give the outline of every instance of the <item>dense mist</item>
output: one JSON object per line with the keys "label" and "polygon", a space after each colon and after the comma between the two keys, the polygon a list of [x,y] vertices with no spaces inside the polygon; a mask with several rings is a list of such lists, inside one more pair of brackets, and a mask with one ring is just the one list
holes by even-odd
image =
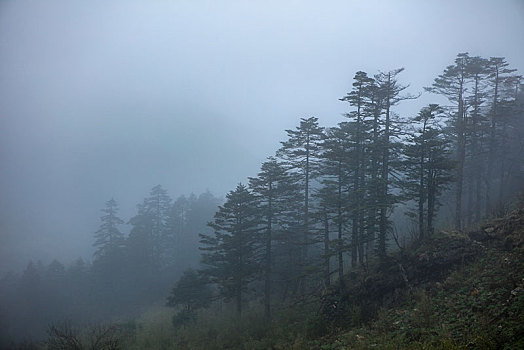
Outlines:
{"label": "dense mist", "polygon": [[[504,55],[515,67],[522,67],[522,45],[518,45],[522,28],[522,3],[510,1],[499,7],[489,1],[454,4],[443,2],[391,4],[380,2],[353,3],[337,2],[332,5],[288,3],[256,3],[239,5],[232,2],[199,4],[188,2],[146,4],[141,2],[71,3],[55,1],[40,4],[17,2],[3,2],[0,9],[1,43],[1,150],[2,166],[1,189],[2,270],[21,269],[29,257],[49,261],[60,255],[70,261],[80,256],[89,258],[92,233],[97,228],[98,208],[112,195],[120,202],[125,216],[132,216],[136,202],[154,185],[161,183],[175,195],[203,192],[208,189],[219,197],[257,171],[258,164],[275,151],[284,136],[283,130],[294,126],[299,118],[311,115],[319,116],[323,124],[332,124],[340,120],[345,105],[336,99],[348,90],[353,71],[406,67],[404,78],[413,93],[421,92],[459,50],[486,56]],[[413,115],[426,102],[424,97],[403,107]],[[460,11],[471,15],[456,17],[453,13]]]}
{"label": "dense mist", "polygon": [[[328,285],[337,277],[342,282],[344,269],[368,262],[368,254],[384,258],[389,250],[403,249],[403,242],[446,226],[461,229],[492,215],[523,184],[520,151],[522,90],[520,76],[524,70],[524,4],[520,1],[407,1],[393,4],[385,1],[283,2],[187,1],[165,2],[119,1],[65,2],[4,1],[0,5],[0,265],[3,336],[18,340],[44,338],[47,325],[67,319],[80,322],[127,321],[138,317],[152,305],[164,305],[171,289],[182,275],[214,287],[204,298],[235,300],[241,310],[245,300],[240,291],[269,288],[271,276],[278,276],[273,292],[256,292],[253,300],[265,300],[268,315],[270,294],[275,293],[288,300],[317,287],[311,273]],[[228,231],[229,205],[241,203],[261,209],[267,194],[262,179],[272,173],[281,189],[274,217],[280,232],[268,240],[239,248],[252,257],[258,273],[248,274],[237,291],[223,283],[227,276],[213,274],[204,267],[215,266],[223,234]],[[461,79],[449,65],[469,69],[459,95],[453,79]],[[317,145],[300,149],[304,129],[319,138]],[[261,219],[245,232],[255,236],[269,219]],[[277,249],[262,268],[262,246]],[[500,89],[494,75],[494,58],[500,57]],[[388,131],[391,123],[391,148],[378,140]],[[271,269],[272,264],[297,267],[297,271]],[[304,168],[305,154],[318,164]],[[384,196],[370,199],[386,182]],[[453,117],[455,112],[466,120],[462,127]],[[315,268],[304,267],[310,255]],[[449,73],[447,85],[437,80]],[[151,241],[142,241],[146,231],[151,234]],[[425,170],[434,171],[427,180],[423,175]],[[17,300],[7,309],[4,300]],[[372,240],[358,242],[364,234]],[[343,196],[352,200],[340,205]]]}

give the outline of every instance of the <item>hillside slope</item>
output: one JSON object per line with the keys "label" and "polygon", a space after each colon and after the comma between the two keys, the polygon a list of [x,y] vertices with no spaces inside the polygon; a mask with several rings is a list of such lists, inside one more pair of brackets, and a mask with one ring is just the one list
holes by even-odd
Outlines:
{"label": "hillside slope", "polygon": [[391,348],[436,349],[446,348],[453,349],[473,348],[478,349],[511,349],[524,348],[524,206],[520,207],[502,218],[496,219],[477,230],[466,233],[442,232],[412,248],[367,271],[352,271],[345,282],[348,287],[341,293],[334,291],[323,298],[323,318],[326,322],[326,335],[306,343],[309,348],[331,349],[366,348],[387,349]]}

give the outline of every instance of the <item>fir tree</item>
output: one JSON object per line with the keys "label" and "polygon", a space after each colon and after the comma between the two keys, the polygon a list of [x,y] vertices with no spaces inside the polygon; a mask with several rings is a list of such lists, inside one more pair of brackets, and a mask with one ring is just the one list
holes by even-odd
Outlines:
{"label": "fir tree", "polygon": [[271,317],[271,302],[274,255],[274,241],[281,236],[286,225],[286,219],[290,217],[290,208],[296,200],[296,183],[288,173],[286,168],[274,158],[270,157],[267,161],[262,164],[261,169],[257,177],[250,179],[250,187],[257,198],[262,228],[261,238],[261,245],[263,248],[261,269],[263,273],[264,287],[264,307],[266,320]]}
{"label": "fir tree", "polygon": [[227,300],[234,298],[238,315],[242,314],[243,296],[248,290],[248,285],[256,276],[258,269],[257,243],[258,243],[257,235],[260,222],[255,198],[244,185],[239,184],[235,190],[228,193],[224,205],[220,207],[213,220],[208,224],[215,232],[211,235],[201,234],[202,263],[204,267],[202,272],[210,281],[218,286],[221,297]]}
{"label": "fir tree", "polygon": [[417,204],[416,216],[418,224],[419,238],[423,239],[425,235],[433,233],[433,221],[438,203],[438,197],[447,184],[451,181],[450,172],[454,164],[450,158],[449,141],[445,138],[440,126],[443,118],[443,110],[435,103],[423,108],[412,121],[420,125],[408,138],[405,147],[405,165],[406,181],[404,185],[407,195],[407,199],[413,199]]}
{"label": "fir tree", "polygon": [[352,186],[349,200],[351,204],[352,230],[351,242],[352,252],[351,257],[353,266],[357,263],[357,257],[361,264],[364,258],[364,246],[365,242],[364,231],[364,219],[365,207],[364,202],[366,190],[364,181],[366,168],[365,164],[367,160],[365,154],[369,131],[369,125],[365,119],[368,115],[368,107],[371,102],[371,93],[375,81],[364,72],[360,71],[354,75],[353,89],[344,97],[341,100],[349,103],[355,110],[345,115],[351,120],[347,126],[350,133],[352,152],[351,156]]}
{"label": "fir tree", "polygon": [[167,224],[168,216],[171,206],[171,199],[161,185],[157,185],[151,189],[150,196],[144,199],[142,203],[138,205],[138,214],[130,219],[129,223],[133,226],[129,238],[129,242],[131,249],[145,260],[144,262],[153,268],[157,269],[168,264],[172,261],[172,253],[174,249],[172,233],[167,230]]}
{"label": "fir tree", "polygon": [[[352,154],[349,128],[350,123],[340,123],[338,127],[326,129],[326,137],[322,145],[323,149],[322,172],[322,187],[316,194],[320,201],[320,219],[324,224],[324,240],[324,280],[326,285],[330,285],[330,259],[333,248],[329,246],[334,244],[334,250],[337,257],[339,282],[343,282],[343,254],[346,249],[345,238],[345,229],[348,223],[349,215],[347,215],[348,207],[347,194],[349,190],[350,171],[349,166]],[[334,223],[337,239],[331,243],[329,235],[330,228],[330,223]]]}
{"label": "fir tree", "polygon": [[93,245],[96,249],[94,256],[97,260],[115,253],[118,249],[122,248],[124,241],[124,236],[117,227],[125,222],[117,216],[118,209],[118,204],[113,198],[106,202],[106,207],[101,211],[105,214],[101,218],[102,223],[95,234],[95,242]]}
{"label": "fir tree", "polygon": [[[299,265],[305,269],[308,264],[308,246],[312,243],[310,235],[311,226],[311,211],[310,213],[311,201],[310,195],[312,182],[318,175],[319,161],[321,157],[320,153],[321,149],[320,144],[323,138],[323,128],[318,125],[318,118],[312,117],[306,119],[302,118],[298,127],[294,130],[286,130],[288,136],[288,140],[282,142],[282,146],[276,154],[285,161],[285,162],[296,174],[301,184],[301,192],[303,196],[303,213],[301,223],[302,240],[301,245],[302,249]],[[299,282],[301,294],[305,292],[305,280]]]}
{"label": "fir tree", "polygon": [[425,89],[428,91],[443,95],[454,104],[453,117],[452,123],[453,127],[452,131],[455,139],[456,145],[455,207],[455,228],[460,230],[462,228],[463,210],[462,200],[463,196],[464,175],[464,171],[466,156],[466,108],[465,103],[468,74],[468,63],[470,58],[467,52],[458,54],[454,64],[447,67],[442,74],[437,77],[431,87]]}
{"label": "fir tree", "polygon": [[380,105],[384,114],[382,135],[380,139],[380,152],[382,156],[381,165],[381,171],[378,195],[377,200],[379,204],[379,225],[377,250],[379,257],[383,258],[386,256],[387,240],[387,234],[390,227],[389,216],[395,204],[399,201],[399,197],[394,195],[392,190],[394,182],[391,179],[398,169],[399,164],[399,159],[395,157],[399,152],[400,147],[399,136],[401,130],[395,118],[392,108],[402,101],[405,100],[418,98],[418,96],[408,95],[400,95],[408,86],[399,83],[397,77],[405,68],[400,68],[391,71],[379,73],[375,76],[378,98],[381,99]]}

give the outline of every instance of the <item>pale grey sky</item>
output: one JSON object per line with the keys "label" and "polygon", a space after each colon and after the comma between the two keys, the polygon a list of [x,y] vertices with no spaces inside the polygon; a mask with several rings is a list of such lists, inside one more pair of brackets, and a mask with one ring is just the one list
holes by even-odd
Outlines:
{"label": "pale grey sky", "polygon": [[[350,88],[354,72],[365,69],[369,74],[405,66],[401,81],[411,84],[410,93],[420,92],[461,52],[484,56],[505,56],[510,64],[524,73],[524,0],[347,1],[24,1],[4,0],[0,2],[0,272],[25,264],[30,259],[60,258],[66,262],[79,256],[90,258],[92,238],[104,202],[113,196],[121,205],[121,216],[126,220],[135,213],[135,207],[156,183],[164,185],[173,196],[208,190],[219,196],[258,172],[260,163],[274,152],[285,137],[284,129],[296,127],[300,117],[317,116],[325,127],[336,124],[347,109],[339,100]],[[423,105],[437,99],[425,94],[419,100],[407,102],[398,112],[413,115]]]}

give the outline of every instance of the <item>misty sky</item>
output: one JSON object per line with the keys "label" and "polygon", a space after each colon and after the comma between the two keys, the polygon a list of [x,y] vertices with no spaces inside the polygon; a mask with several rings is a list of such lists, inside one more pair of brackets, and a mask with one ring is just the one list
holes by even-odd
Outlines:
{"label": "misty sky", "polygon": [[[461,52],[487,57],[504,55],[513,67],[524,73],[524,0],[346,1],[27,1],[1,0],[0,5],[0,273],[25,265],[29,259],[49,260],[56,257],[67,263],[78,256],[90,259],[94,232],[99,224],[100,209],[112,196],[120,203],[122,219],[128,220],[152,187],[160,183],[174,196],[207,190],[220,197],[257,172],[262,161],[274,153],[286,135],[284,129],[294,128],[301,117],[317,116],[323,126],[332,126],[341,121],[347,105],[337,100],[351,89],[351,78],[360,69],[372,74],[404,66],[400,79],[410,85],[410,93],[420,92]],[[424,94],[419,100],[405,102],[399,113],[413,116],[423,105],[440,99]]]}

